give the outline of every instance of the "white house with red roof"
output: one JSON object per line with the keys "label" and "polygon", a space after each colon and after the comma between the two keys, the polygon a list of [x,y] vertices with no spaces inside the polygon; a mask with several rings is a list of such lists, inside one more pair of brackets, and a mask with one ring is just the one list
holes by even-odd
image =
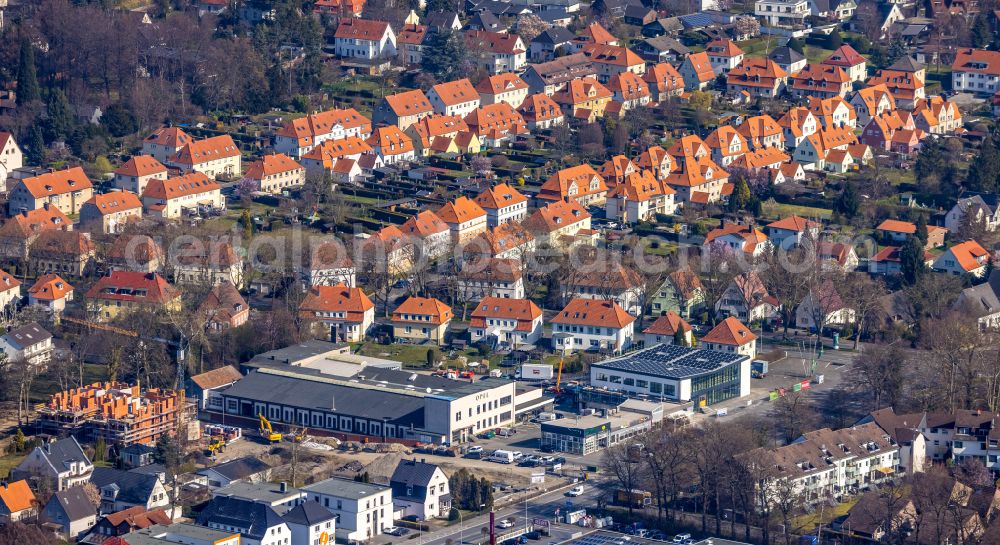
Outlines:
{"label": "white house with red roof", "polygon": [[663,344],[670,345],[675,344],[676,335],[678,330],[681,330],[685,342],[685,346],[692,346],[694,338],[693,335],[693,330],[690,324],[673,311],[668,311],[659,317],[643,331],[645,345],[648,347],[658,344]]}
{"label": "white house with red roof", "polygon": [[945,272],[957,275],[968,274],[978,278],[984,276],[991,258],[990,253],[975,240],[967,240],[951,247],[935,260],[933,266],[934,270]]}
{"label": "white house with red roof", "polygon": [[822,224],[794,215],[773,222],[765,226],[765,232],[771,244],[775,246],[787,249],[800,244],[803,238],[807,235],[815,239],[818,235]]}
{"label": "white house with red roof", "polygon": [[715,305],[716,312],[737,317],[741,320],[751,322],[775,316],[780,308],[780,302],[770,294],[757,272],[750,271],[734,277]]}
{"label": "white house with red roof", "polygon": [[265,155],[252,163],[244,173],[244,178],[253,182],[259,191],[272,194],[280,194],[283,190],[303,186],[306,180],[306,172],[305,168],[289,156],[279,153]]}
{"label": "white house with red roof", "polygon": [[168,169],[154,157],[145,155],[137,155],[131,157],[120,167],[114,171],[114,187],[140,195],[144,192],[147,183],[153,179],[165,180],[168,176]]}
{"label": "white house with red roof", "polygon": [[548,129],[564,123],[565,117],[561,107],[549,96],[543,93],[538,93],[527,97],[518,109],[518,111],[522,116],[529,130],[542,129]]}
{"label": "white house with red roof", "polygon": [[221,194],[221,186],[201,172],[193,172],[184,175],[163,180],[151,180],[140,198],[146,213],[152,215],[170,219],[179,218],[185,209],[196,210],[202,206],[222,210],[225,206],[225,200]]}
{"label": "white house with red roof", "polygon": [[467,77],[457,80],[436,84],[426,94],[436,114],[463,117],[480,106],[481,100],[479,93]]}
{"label": "white house with red roof", "polygon": [[175,154],[188,144],[194,141],[194,138],[178,127],[160,127],[143,140],[142,155],[146,155],[151,156],[161,163],[165,163],[169,157]]}
{"label": "white house with red roof", "polygon": [[554,351],[565,354],[577,351],[605,351],[620,352],[630,347],[633,343],[635,318],[614,301],[594,299],[578,299],[572,300],[550,320],[553,326],[552,347]]}
{"label": "white house with red roof", "polygon": [[413,161],[417,155],[411,138],[398,127],[390,125],[390,126],[376,128],[366,142],[381,159],[385,165]]}
{"label": "white house with red roof", "polygon": [[482,104],[493,104],[501,102],[505,102],[513,108],[519,108],[527,97],[529,92],[529,85],[515,73],[502,73],[485,77],[477,84],[476,88],[481,98]]}
{"label": "white house with red roof", "polygon": [[324,336],[335,342],[362,342],[374,322],[375,314],[375,306],[368,296],[359,288],[338,284],[333,286],[315,286],[310,288],[298,309],[301,318],[324,330]]}
{"label": "white house with red roof", "polygon": [[626,176],[624,181],[610,190],[605,205],[607,218],[634,224],[643,221],[655,221],[656,214],[670,215],[676,212],[677,205],[675,201],[676,191],[668,185],[656,179],[651,170],[643,170],[638,172],[634,172]]}
{"label": "white house with red roof", "polygon": [[412,238],[411,242],[420,249],[420,255],[424,256],[429,259],[434,259],[448,252],[451,246],[451,232],[448,224],[432,211],[424,210],[411,217],[399,228],[404,234]]}
{"label": "white house with red roof", "polygon": [[368,61],[379,59],[387,59],[396,56],[396,36],[388,22],[353,18],[343,18],[334,35],[334,52],[338,57]]}
{"label": "white house with red roof", "polygon": [[975,93],[992,95],[1000,90],[1000,51],[991,51],[980,49],[962,48],[957,50],[952,67],[952,88],[956,91],[963,91]]}
{"label": "white house with red roof", "polygon": [[525,66],[527,49],[522,39],[517,34],[475,30],[465,30],[463,33],[468,52],[471,54],[471,59],[477,66],[482,68],[491,74],[498,74],[506,72],[517,72]]}
{"label": "white house with red roof", "polygon": [[66,303],[73,300],[74,288],[57,274],[50,273],[40,276],[33,286],[28,290],[29,306],[40,306],[57,315],[61,313],[65,308]]}
{"label": "white house with red roof", "polygon": [[187,144],[174,154],[168,157],[164,164],[180,169],[184,172],[200,172],[212,178],[223,176],[228,177],[236,177],[242,173],[241,152],[230,135],[224,134],[200,140],[193,141]]}
{"label": "white house with red roof", "polygon": [[20,301],[21,297],[20,288],[21,282],[12,275],[0,269],[0,312],[2,312],[2,321],[5,323],[10,316],[8,316],[16,307],[12,304]]}
{"label": "white house with red roof", "polygon": [[597,233],[591,229],[591,214],[580,204],[574,200],[552,202],[538,209],[524,220],[523,224],[536,238],[536,246],[542,246],[547,245],[552,248],[569,249],[581,243],[592,245],[596,239]]}
{"label": "white house with red roof", "polygon": [[411,296],[407,299],[394,310],[391,319],[395,339],[428,340],[435,342],[440,345],[444,343],[448,325],[453,317],[452,308],[437,299]]}
{"label": "white house with red roof", "polygon": [[763,254],[768,245],[768,239],[766,235],[754,226],[743,225],[728,223],[721,227],[711,230],[706,236],[702,246],[703,252],[707,255],[714,251],[743,252],[749,256],[757,257]]}
{"label": "white house with red roof", "polygon": [[795,323],[797,328],[808,329],[823,327],[842,327],[856,322],[856,311],[848,306],[843,299],[831,280],[828,280],[816,288],[811,289],[795,310]]}
{"label": "white house with red roof", "polygon": [[447,203],[436,212],[437,216],[446,223],[451,231],[453,244],[460,245],[465,243],[486,230],[488,226],[487,212],[474,201],[464,196],[459,196],[454,200]]}
{"label": "white house with red roof", "polygon": [[721,38],[709,42],[706,46],[706,51],[709,61],[716,76],[722,74],[726,74],[740,65],[744,58],[744,52],[732,40]]}
{"label": "white house with red roof", "polygon": [[329,110],[308,115],[288,122],[274,134],[274,151],[298,159],[325,141],[343,139],[349,137],[364,139],[371,135],[372,121],[352,108]]}
{"label": "white house with red roof", "polygon": [[475,201],[487,214],[487,226],[492,227],[510,222],[520,222],[527,217],[527,205],[528,199],[508,183],[501,183],[487,189],[475,197]]}
{"label": "white house with red roof", "polygon": [[537,197],[542,202],[562,201],[568,199],[574,200],[584,206],[604,204],[608,190],[607,184],[592,166],[584,164],[561,169],[548,178],[542,185]]}
{"label": "white house with red roof", "polygon": [[486,338],[495,337],[497,341],[514,349],[526,345],[535,345],[541,340],[543,329],[543,315],[541,309],[531,300],[494,297],[484,297],[472,312],[469,330],[471,342],[475,343]]}
{"label": "white house with red roof", "polygon": [[143,206],[137,195],[129,191],[124,190],[95,195],[80,208],[80,225],[92,229],[96,229],[103,233],[119,233],[126,227],[129,222],[141,219]]}
{"label": "white house with red roof", "polygon": [[23,166],[23,153],[10,132],[0,131],[0,190],[6,191],[6,182],[11,176],[13,171]]}
{"label": "white house with red roof", "polygon": [[848,44],[843,44],[821,63],[830,66],[836,66],[842,69],[849,77],[852,82],[858,81],[858,82],[867,80],[866,59]]}
{"label": "white house with red roof", "polygon": [[756,335],[737,318],[730,316],[723,320],[701,339],[701,345],[706,349],[724,352],[735,353],[746,356],[752,360],[756,354]]}

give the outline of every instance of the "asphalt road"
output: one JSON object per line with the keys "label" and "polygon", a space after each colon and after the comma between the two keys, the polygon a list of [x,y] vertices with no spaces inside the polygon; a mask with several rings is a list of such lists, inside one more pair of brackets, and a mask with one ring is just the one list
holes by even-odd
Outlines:
{"label": "asphalt road", "polygon": [[[567,488],[555,490],[530,497],[525,496],[526,502],[518,501],[514,505],[496,510],[495,520],[513,520],[514,526],[508,529],[496,529],[497,535],[519,528],[523,528],[535,518],[550,520],[550,535],[537,542],[544,545],[566,541],[584,533],[585,529],[578,526],[554,522],[557,508],[563,513],[568,509],[572,510],[589,507],[596,507],[596,497],[608,493],[603,486],[585,481],[583,495],[572,498],[565,496]],[[485,514],[470,518],[466,518],[459,523],[427,533],[419,533],[416,538],[408,539],[410,535],[402,538],[409,545],[470,545],[480,543],[488,539],[489,523],[489,515]],[[384,543],[402,539],[392,536],[380,536],[373,542]]]}

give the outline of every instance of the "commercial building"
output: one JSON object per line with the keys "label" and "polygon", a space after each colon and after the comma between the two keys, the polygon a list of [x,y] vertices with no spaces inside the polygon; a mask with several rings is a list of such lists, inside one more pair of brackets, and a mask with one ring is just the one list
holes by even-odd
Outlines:
{"label": "commercial building", "polygon": [[585,411],[593,414],[555,420],[541,423],[541,448],[581,455],[587,455],[607,448],[628,438],[643,433],[664,417],[661,404],[628,399],[615,408]]}
{"label": "commercial building", "polygon": [[54,394],[38,411],[39,415],[38,424],[42,431],[56,435],[71,434],[91,441],[103,437],[107,444],[128,445],[135,443],[152,444],[162,435],[175,433],[179,426],[182,399],[176,390],[149,389],[141,392],[139,386],[115,382],[92,384]]}
{"label": "commercial building", "polygon": [[717,403],[728,399],[747,396],[750,392],[750,358],[740,354],[690,348],[673,345],[658,345],[624,356],[590,364],[590,382],[594,387],[623,392],[633,395],[676,402],[695,402],[700,406]]}
{"label": "commercial building", "polygon": [[310,363],[293,365],[256,359],[246,366],[258,368],[220,393],[227,422],[232,418],[244,418],[249,425],[262,413],[275,425],[308,426],[311,433],[354,439],[368,438],[389,441],[415,441],[439,443],[461,443],[483,430],[512,425],[519,400],[512,381],[495,378],[456,380],[369,365],[327,360],[316,356]]}

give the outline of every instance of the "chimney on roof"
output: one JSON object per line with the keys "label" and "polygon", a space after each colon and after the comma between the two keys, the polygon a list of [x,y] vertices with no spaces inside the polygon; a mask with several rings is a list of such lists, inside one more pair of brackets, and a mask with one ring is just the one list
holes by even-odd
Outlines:
{"label": "chimney on roof", "polygon": [[283,481],[279,483],[279,489],[281,493],[287,492],[287,482]]}

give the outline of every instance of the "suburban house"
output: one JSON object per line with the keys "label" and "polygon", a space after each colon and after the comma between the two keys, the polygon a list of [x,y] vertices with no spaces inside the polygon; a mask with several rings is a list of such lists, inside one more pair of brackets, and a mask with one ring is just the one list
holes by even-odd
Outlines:
{"label": "suburban house", "polygon": [[185,173],[201,173],[212,179],[220,177],[235,178],[242,172],[241,153],[230,135],[221,135],[200,140],[191,141],[174,154],[168,157],[165,164],[179,169]]}
{"label": "suburban house", "polygon": [[619,263],[603,262],[596,260],[594,265],[580,265],[579,270],[570,278],[566,280],[563,289],[564,296],[585,299],[604,299],[613,301],[632,315],[637,316],[641,315],[643,303],[642,299],[644,286],[641,274],[632,268],[626,267]]}
{"label": "suburban house", "polygon": [[977,277],[982,277],[985,273],[991,258],[989,252],[974,240],[968,240],[955,245],[947,250],[936,259],[933,264],[934,270],[955,274],[967,274]]}
{"label": "suburban house", "polygon": [[429,340],[439,345],[444,344],[446,332],[453,316],[451,307],[434,298],[415,297],[411,296],[393,310],[391,320],[395,339]]}
{"label": "suburban house", "polygon": [[65,309],[66,303],[73,300],[74,288],[57,274],[49,273],[41,275],[28,291],[29,305],[43,307],[53,314],[58,315]]}
{"label": "suburban house", "polygon": [[811,97],[823,99],[839,96],[844,98],[851,89],[851,80],[847,73],[838,66],[834,66],[823,64],[807,64],[805,68],[790,78],[789,89],[790,93],[797,98]]}
{"label": "suburban house", "polygon": [[147,156],[151,156],[161,163],[166,163],[169,157],[173,156],[194,139],[182,129],[178,127],[160,127],[143,140],[142,155]]}
{"label": "suburban house", "polygon": [[[867,79],[866,59],[848,44],[843,44],[821,63],[822,64],[841,68],[849,77],[852,82],[861,82]],[[820,0],[823,1],[832,1],[830,0]],[[841,0],[832,0],[835,1],[843,1]]]}
{"label": "suburban house", "polygon": [[756,58],[746,58],[739,65],[728,72],[726,80],[728,92],[735,94],[744,91],[755,97],[777,97],[782,91],[787,83],[788,73],[780,66],[772,60]]}
{"label": "suburban house", "polygon": [[527,49],[524,43],[518,35],[505,32],[496,32],[472,29],[463,31],[464,41],[473,61],[477,67],[481,67],[489,74],[498,74],[506,72],[517,72],[525,66],[527,61]]}
{"label": "suburban house", "polygon": [[202,207],[214,209],[224,209],[225,201],[221,194],[221,186],[202,172],[191,172],[180,176],[161,180],[155,179],[150,181],[141,197],[144,208],[147,214],[168,219],[177,219],[186,211],[197,211]]}
{"label": "suburban house", "polygon": [[481,100],[480,94],[467,78],[433,85],[426,95],[436,114],[463,117],[480,106]]}
{"label": "suburban house", "polygon": [[97,506],[92,504],[83,487],[73,487],[68,489],[54,493],[39,515],[39,521],[59,528],[59,533],[64,539],[75,540],[94,526],[97,521]]}
{"label": "suburban house", "polygon": [[255,161],[249,166],[244,174],[244,178],[250,181],[256,186],[258,191],[271,194],[279,194],[284,190],[304,186],[306,179],[306,171],[304,167],[290,157],[282,153],[274,153],[266,155]]}
{"label": "suburban house", "polygon": [[151,311],[164,310],[179,310],[181,305],[181,293],[157,273],[147,273],[115,270],[108,276],[100,278],[88,292],[86,296],[89,314],[99,321],[107,321],[117,316],[123,309],[127,311],[137,308],[143,308]]}
{"label": "suburban house", "polygon": [[299,307],[300,317],[325,330],[333,342],[360,342],[364,340],[368,331],[374,323],[375,313],[375,306],[366,294],[359,288],[340,284],[333,286],[317,286],[310,288]]}
{"label": "suburban house", "polygon": [[15,522],[24,522],[35,518],[39,512],[39,504],[27,481],[23,479],[7,483],[0,484],[0,524],[6,525]]}
{"label": "suburban house", "polygon": [[494,297],[484,297],[470,314],[471,320],[469,329],[471,342],[475,343],[485,339],[495,338],[498,343],[517,349],[526,345],[535,345],[542,337],[542,311],[531,300]]}
{"label": "suburban house", "polygon": [[46,480],[53,491],[59,491],[84,484],[89,481],[94,468],[93,464],[76,439],[72,436],[47,443],[36,447],[12,470],[11,479],[26,479],[32,482],[42,479]]}
{"label": "suburban house", "polygon": [[731,315],[720,322],[701,339],[701,345],[706,349],[740,354],[752,359],[756,356],[756,336],[747,326]]}
{"label": "suburban house", "polygon": [[768,240],[766,235],[754,226],[731,223],[726,223],[722,227],[714,229],[706,234],[702,247],[707,254],[718,251],[741,252],[754,257],[762,255],[768,247]]}
{"label": "suburban house", "polygon": [[391,125],[375,128],[366,142],[379,157],[384,165],[389,165],[401,162],[409,162],[414,160],[416,156],[412,139],[398,127]]}
{"label": "suburban house", "polygon": [[679,97],[684,91],[684,80],[680,73],[670,64],[666,62],[661,62],[648,68],[642,77],[649,89],[651,101],[659,103],[667,100],[672,97]]}
{"label": "suburban house", "polygon": [[7,191],[6,182],[11,178],[13,170],[20,169],[23,165],[23,154],[14,137],[10,132],[0,131],[0,189]]}
{"label": "suburban house", "polygon": [[552,339],[554,351],[565,354],[580,351],[605,351],[618,353],[630,347],[633,342],[635,318],[615,302],[610,300],[577,298],[572,300],[551,319],[553,335]]}
{"label": "suburban house", "polygon": [[411,125],[423,118],[434,114],[434,109],[426,95],[421,90],[414,90],[386,96],[378,102],[373,112],[372,121],[377,124],[394,125],[404,131]]}
{"label": "suburban house", "polygon": [[867,86],[855,92],[851,97],[849,101],[850,105],[854,108],[857,116],[857,124],[863,126],[867,125],[872,118],[880,116],[888,112],[893,112],[896,108],[896,103],[893,95],[889,92],[888,87],[883,84]]}
{"label": "suburban house", "polygon": [[754,15],[769,26],[790,28],[803,27],[806,19],[811,13],[808,0],[756,0],[754,6]]}
{"label": "suburban house", "polygon": [[613,93],[596,79],[591,77],[570,80],[562,89],[553,93],[552,100],[559,104],[565,116],[575,117],[591,121],[603,117],[605,110],[613,98]]}
{"label": "suburban house", "polygon": [[627,223],[637,223],[643,221],[655,221],[657,215],[669,215],[674,214],[677,208],[675,201],[676,191],[671,187],[657,180],[651,171],[643,170],[628,175],[624,181],[613,188],[608,194],[606,202],[606,212],[608,218]]}
{"label": "suburban house", "polygon": [[789,75],[795,74],[805,68],[807,61],[806,57],[797,51],[786,45],[777,47],[773,49],[767,58],[775,63]]}
{"label": "suburban house", "polygon": [[900,70],[884,69],[879,71],[867,81],[867,86],[872,86],[884,84],[893,96],[898,106],[907,109],[913,109],[917,102],[926,98],[924,80],[917,74]]}
{"label": "suburban house", "polygon": [[716,76],[713,66],[710,61],[707,52],[699,52],[691,54],[686,57],[678,70],[684,81],[684,89],[690,91],[698,91],[702,90],[714,81]]}
{"label": "suburban house", "polygon": [[537,197],[542,202],[551,202],[572,200],[584,206],[604,204],[608,190],[605,180],[588,164],[584,164],[562,169],[551,176],[543,183]]}
{"label": "suburban house", "polygon": [[461,246],[484,231],[488,228],[488,213],[474,201],[464,196],[460,196],[447,203],[436,212],[437,216],[449,227],[452,237],[452,244]]}
{"label": "suburban house", "polygon": [[554,201],[538,209],[523,222],[524,227],[536,236],[536,247],[543,247],[547,246],[552,248],[569,249],[580,243],[585,243],[591,245],[595,234],[591,229],[591,214],[575,200],[568,201]]}
{"label": "suburban house", "polygon": [[830,279],[814,289],[811,289],[795,310],[795,323],[796,327],[809,330],[817,329],[821,326],[826,327],[841,327],[856,323],[856,311],[848,306]]}
{"label": "suburban house", "polygon": [[252,456],[245,456],[198,470],[197,474],[206,478],[208,485],[213,488],[223,488],[237,482],[254,484],[259,483],[267,483],[271,476],[272,466]]}
{"label": "suburban house", "polygon": [[401,459],[390,479],[394,507],[405,516],[416,516],[418,520],[446,517],[451,509],[451,494],[449,488],[448,478],[438,466],[422,461]]}
{"label": "suburban house", "polygon": [[352,137],[363,139],[370,135],[373,122],[352,108],[326,110],[289,121],[274,134],[274,148],[276,152],[298,159],[325,141],[342,139]]}
{"label": "suburban house", "polygon": [[305,501],[282,515],[282,519],[290,530],[292,543],[304,543],[311,544],[328,542],[335,539],[337,516],[332,511],[316,502],[310,501]]}
{"label": "suburban house", "polygon": [[491,104],[503,102],[516,109],[522,105],[529,92],[529,86],[515,73],[503,73],[485,77],[477,84],[476,88],[481,98],[483,104]]}
{"label": "suburban house", "polygon": [[396,36],[388,22],[351,18],[341,19],[334,35],[334,53],[338,57],[368,62],[392,58],[396,56]]}
{"label": "suburban house", "polygon": [[198,307],[198,314],[205,318],[205,326],[207,330],[219,332],[238,327],[244,324],[248,321],[250,313],[250,307],[234,285],[228,279],[214,285]]}
{"label": "suburban house", "polygon": [[677,337],[677,332],[680,331],[684,341],[684,346],[692,346],[694,341],[693,330],[691,326],[682,318],[677,314],[672,311],[668,311],[659,317],[643,331],[645,347],[652,346],[658,344],[665,344],[669,345],[674,344]]}
{"label": "suburban house", "polygon": [[995,231],[1000,225],[1000,203],[996,195],[984,194],[960,198],[956,204],[949,210],[945,217],[945,226],[951,233],[959,232],[964,224],[981,224],[986,231]]}
{"label": "suburban house", "polygon": [[54,350],[52,334],[47,331],[34,321],[12,330],[0,337],[0,351],[5,353],[8,361],[24,361],[33,367],[44,368],[49,362]]}
{"label": "suburban house", "polygon": [[527,97],[518,109],[524,120],[528,129],[532,131],[538,129],[548,129],[564,123],[565,117],[560,106],[549,96],[543,93],[537,93]]}
{"label": "suburban house", "polygon": [[21,212],[41,209],[48,205],[53,206],[66,215],[78,214],[81,208],[93,195],[93,185],[81,167],[71,167],[63,170],[50,172],[14,181],[10,186],[8,209],[11,216]]}
{"label": "suburban house", "polygon": [[137,221],[141,219],[143,206],[137,195],[127,190],[123,190],[100,194],[96,194],[89,200],[84,203],[80,210],[80,221],[81,227],[93,229],[105,234],[121,233],[130,221]]}
{"label": "suburban house", "polygon": [[748,118],[744,122],[737,126],[737,130],[745,140],[749,149],[755,150],[770,147],[782,147],[784,140],[783,130],[780,125],[769,115],[764,114]]}
{"label": "suburban house", "polygon": [[384,529],[392,525],[394,509],[392,487],[337,478],[331,478],[303,487],[307,499],[319,503],[337,516],[336,537],[343,540],[363,541],[382,534]]}
{"label": "suburban house", "polygon": [[174,282],[178,284],[211,286],[228,282],[239,288],[243,287],[244,279],[244,269],[243,258],[237,254],[236,250],[228,240],[209,240],[204,243],[200,241],[189,243],[177,244],[173,252],[174,268]]}
{"label": "suburban house", "polygon": [[93,471],[90,481],[100,492],[100,510],[106,513],[118,511],[131,507],[140,506],[147,510],[170,506],[170,500],[165,487],[159,476],[155,474],[133,471],[127,471],[104,467],[97,467]]}
{"label": "suburban house", "polygon": [[479,258],[464,261],[457,278],[458,290],[464,298],[473,300],[485,297],[524,299],[525,291],[520,262],[511,259]]}
{"label": "suburban house", "polygon": [[528,199],[508,183],[501,183],[487,189],[476,196],[474,200],[487,214],[487,227],[493,227],[510,222],[521,222],[527,215],[527,205]]}
{"label": "suburban house", "polygon": [[150,179],[166,180],[168,176],[168,169],[154,157],[145,155],[136,155],[129,158],[124,164],[114,171],[114,186],[119,189],[129,191],[137,195],[141,195]]}
{"label": "suburban house", "polygon": [[680,269],[669,274],[657,291],[652,296],[651,308],[653,313],[662,315],[666,312],[674,312],[686,319],[690,319],[704,305],[704,289],[698,276],[688,269]]}
{"label": "suburban house", "polygon": [[784,146],[786,149],[793,150],[808,136],[815,133],[819,130],[819,121],[807,108],[801,107],[795,107],[788,110],[777,122],[782,129],[784,137]]}
{"label": "suburban house", "polygon": [[[890,219],[886,219],[876,227],[876,233],[882,240],[884,244],[901,246],[911,237],[916,235],[917,227],[913,222]],[[924,249],[930,249],[944,245],[945,237],[948,230],[939,226],[928,225],[927,228],[927,242]]]}
{"label": "suburban house", "polygon": [[410,241],[419,251],[418,255],[426,259],[435,259],[445,254],[450,249],[451,233],[449,225],[442,220],[437,214],[429,210],[424,210],[409,218],[399,229],[406,235],[410,236]]}
{"label": "suburban house", "polygon": [[240,498],[221,496],[215,496],[197,516],[197,524],[216,530],[239,531],[239,545],[285,545],[291,534],[288,524],[280,517],[273,507],[266,503]]}
{"label": "suburban house", "polygon": [[952,64],[952,89],[961,92],[969,92],[984,95],[992,95],[1000,90],[1000,51],[990,51],[981,49],[961,48],[955,52],[955,58]]}
{"label": "suburban house", "polygon": [[722,313],[735,316],[744,321],[751,322],[768,318],[776,315],[780,307],[778,300],[771,296],[759,275],[756,271],[752,270],[735,276],[714,306],[716,311]]}
{"label": "suburban house", "polygon": [[766,225],[764,229],[770,243],[775,246],[787,249],[802,243],[802,238],[808,235],[811,239],[816,239],[822,226],[821,224],[798,216],[792,215]]}
{"label": "suburban house", "polygon": [[744,59],[744,52],[731,40],[723,38],[713,40],[706,45],[706,52],[713,70],[717,76],[727,74],[741,64]]}

